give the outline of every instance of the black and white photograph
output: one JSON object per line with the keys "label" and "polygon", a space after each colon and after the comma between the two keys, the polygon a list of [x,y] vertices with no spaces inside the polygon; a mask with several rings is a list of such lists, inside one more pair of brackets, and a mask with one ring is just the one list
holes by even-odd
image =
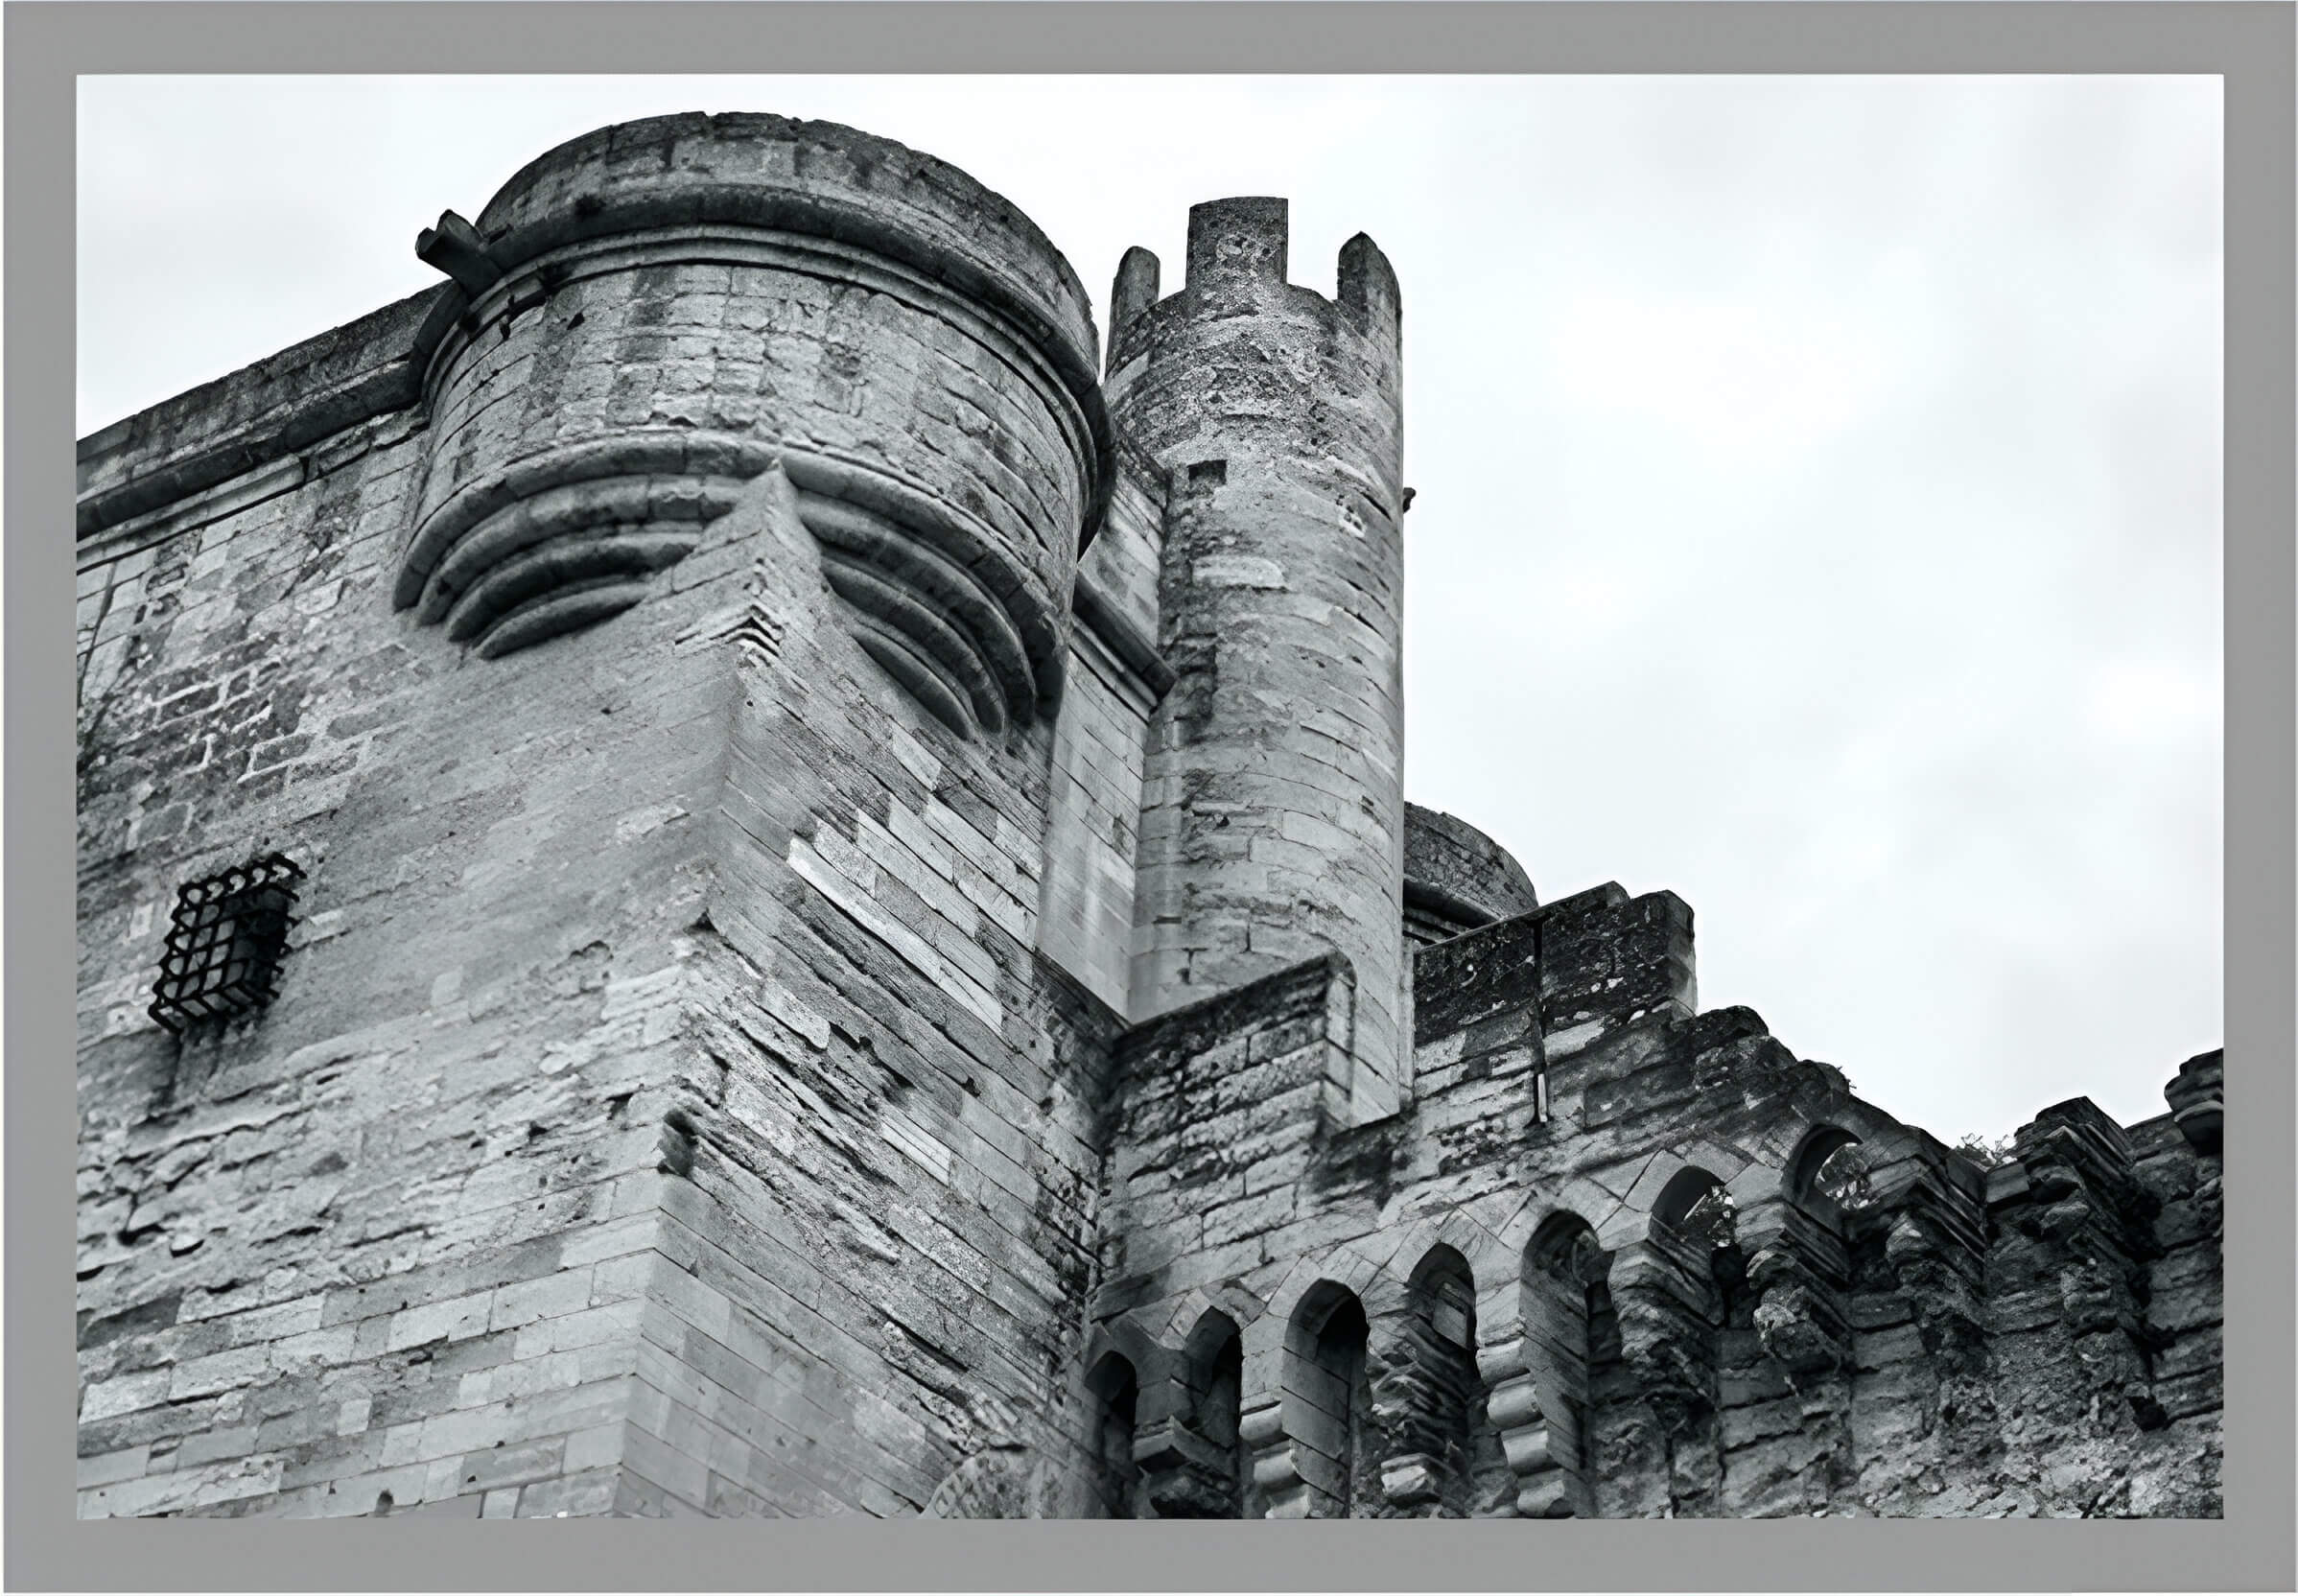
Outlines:
{"label": "black and white photograph", "polygon": [[77,94],[77,1505],[81,1518],[2220,1518],[2223,1514],[2225,89],[2216,75],[1917,76],[82,76]]}

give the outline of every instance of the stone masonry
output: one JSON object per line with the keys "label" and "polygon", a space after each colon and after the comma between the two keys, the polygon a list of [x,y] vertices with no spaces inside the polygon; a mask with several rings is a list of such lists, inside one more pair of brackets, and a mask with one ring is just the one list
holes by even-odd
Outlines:
{"label": "stone masonry", "polygon": [[[684,116],[602,129],[540,156],[470,222],[449,212],[416,240],[439,285],[82,440],[79,452],[79,1500],[82,1515],[2213,1516],[2219,1513],[2221,1058],[2181,1066],[2161,1116],[2122,1127],[2082,1098],[2045,1109],[1994,1159],[1902,1126],[1740,1009],[1699,1010],[1687,905],[1606,885],[1551,902],[1475,828],[1403,801],[1401,293],[1369,238],[1343,248],[1333,300],[1289,282],[1284,201],[1235,198],[1196,207],[1177,291],[1140,249],[1118,270],[1104,354],[1085,289],[1029,219],[949,165],[852,129],[762,115]],[[280,951],[230,870],[276,855],[293,920]]]}

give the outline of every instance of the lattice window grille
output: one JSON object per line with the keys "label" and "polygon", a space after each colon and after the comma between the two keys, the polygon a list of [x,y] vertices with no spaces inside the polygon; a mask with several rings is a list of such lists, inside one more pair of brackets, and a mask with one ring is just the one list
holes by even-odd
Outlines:
{"label": "lattice window grille", "polygon": [[176,1036],[202,1022],[225,1021],[261,1010],[275,998],[279,962],[295,918],[292,912],[305,873],[293,860],[275,853],[180,887],[149,1014]]}

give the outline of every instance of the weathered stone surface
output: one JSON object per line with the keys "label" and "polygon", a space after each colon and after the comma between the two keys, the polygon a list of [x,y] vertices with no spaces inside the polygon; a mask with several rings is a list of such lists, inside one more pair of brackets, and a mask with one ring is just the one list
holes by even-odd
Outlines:
{"label": "weathered stone surface", "polygon": [[1535,910],[1539,904],[1531,880],[1517,861],[1490,838],[1456,816],[1406,804],[1404,880],[1404,916],[1407,937],[1420,945],[1447,939],[1485,925]]}
{"label": "weathered stone surface", "polygon": [[1155,259],[1129,257],[1147,291],[1111,331],[1109,389],[1114,425],[1152,457],[1169,479],[1160,585],[1161,644],[1177,679],[1150,720],[1141,817],[1132,991],[1137,1013],[1156,1015],[1334,948],[1356,971],[1349,1113],[1375,1119],[1394,1109],[1401,1074],[1403,847],[1401,647],[1401,372],[1396,285],[1385,259],[1361,234],[1343,250],[1337,301],[1288,282],[1285,201],[1237,198],[1193,207],[1183,289],[1155,301]]}
{"label": "weathered stone surface", "polygon": [[[1688,906],[1607,885],[1541,905],[1516,863],[1472,827],[1401,800],[1399,293],[1370,240],[1344,248],[1334,300],[1287,282],[1282,201],[1219,200],[1192,214],[1187,285],[1161,300],[1155,258],[1129,253],[1114,285],[1108,364],[1068,266],[1014,208],[942,163],[846,129],[744,116],[666,118],[578,138],[523,171],[473,223],[443,217],[422,247],[454,280],[82,441],[80,530],[79,1506],[82,1515],[2215,1515],[2222,1356],[2221,1056],[2188,1061],[2156,1119],[2120,1127],[2081,1098],[2044,1111],[1991,1171],[1864,1102],[1744,1009],[1699,1012]],[[145,1012],[179,884],[275,849],[306,871],[275,1001],[228,1026],[170,1036]],[[1856,1185],[1819,1178],[1856,1141]]]}

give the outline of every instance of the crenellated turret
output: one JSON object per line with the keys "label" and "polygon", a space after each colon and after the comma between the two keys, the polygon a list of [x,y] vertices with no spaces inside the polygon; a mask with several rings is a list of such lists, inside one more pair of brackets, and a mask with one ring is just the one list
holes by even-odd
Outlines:
{"label": "crenellated turret", "polygon": [[1114,422],[1171,475],[1161,583],[1161,645],[1178,679],[1151,724],[1141,827],[1132,995],[1136,1014],[1161,1013],[1332,949],[1353,965],[1357,996],[1348,1081],[1335,1081],[1335,1107],[1350,1119],[1375,1118],[1396,1106],[1402,987],[1401,433],[1398,293],[1386,258],[1361,234],[1341,250],[1337,300],[1287,282],[1286,201],[1250,197],[1192,208],[1185,288],[1158,301],[1158,261],[1139,249],[1127,254],[1114,283],[1108,396]]}

